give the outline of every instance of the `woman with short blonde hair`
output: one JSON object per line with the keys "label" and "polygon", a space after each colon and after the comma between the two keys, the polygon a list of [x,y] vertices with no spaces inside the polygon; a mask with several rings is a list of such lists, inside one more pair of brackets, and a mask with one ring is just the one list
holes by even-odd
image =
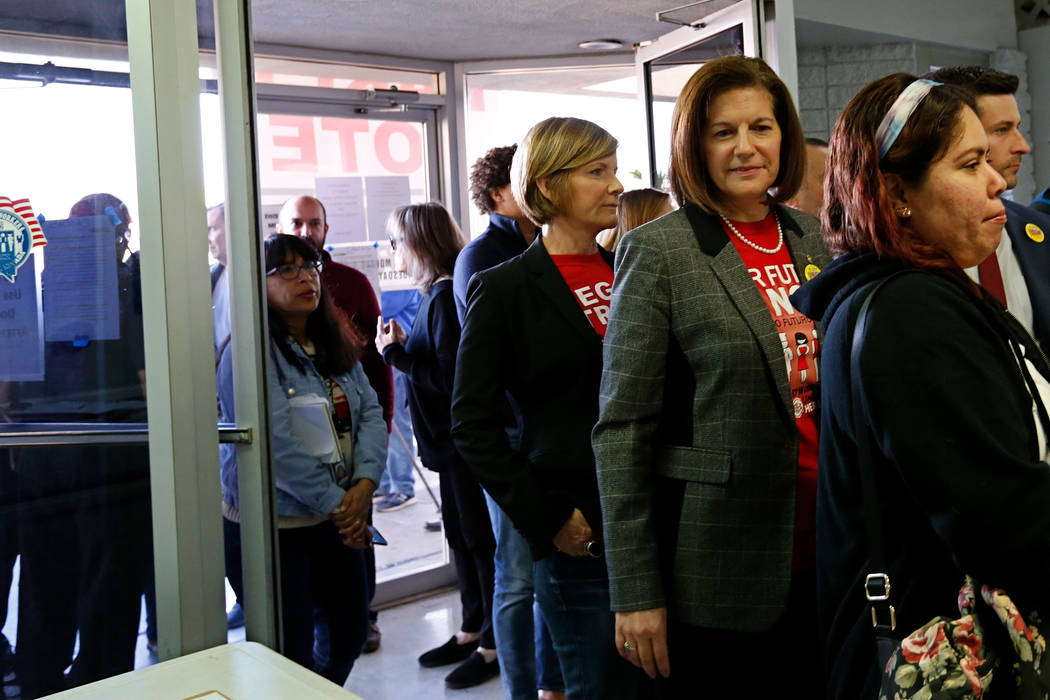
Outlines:
{"label": "woman with short blonde hair", "polygon": [[[638,673],[615,654],[598,493],[589,433],[597,417],[602,341],[608,316],[608,301],[612,278],[612,256],[594,241],[599,232],[615,225],[617,202],[623,188],[616,176],[616,139],[595,124],[574,118],[550,118],[534,126],[520,143],[512,164],[512,190],[523,211],[545,229],[522,255],[471,278],[452,401],[453,435],[458,450],[486,490],[528,542],[533,553],[535,597],[548,626],[561,667],[568,698],[632,698]],[[508,396],[516,409],[521,437],[520,449],[513,449],[504,430],[503,410]]]}

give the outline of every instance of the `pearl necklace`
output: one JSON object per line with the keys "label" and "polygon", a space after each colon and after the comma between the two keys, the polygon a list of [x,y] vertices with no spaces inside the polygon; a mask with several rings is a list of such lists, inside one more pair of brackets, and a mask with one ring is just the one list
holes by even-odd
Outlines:
{"label": "pearl necklace", "polygon": [[720,217],[734,235],[747,245],[757,251],[766,254],[775,254],[779,252],[783,245],[784,237],[779,219],[774,212],[774,217],[776,224],[778,235],[778,244],[773,248],[765,248],[758,245],[747,239],[742,235],[728,218],[719,213]]}

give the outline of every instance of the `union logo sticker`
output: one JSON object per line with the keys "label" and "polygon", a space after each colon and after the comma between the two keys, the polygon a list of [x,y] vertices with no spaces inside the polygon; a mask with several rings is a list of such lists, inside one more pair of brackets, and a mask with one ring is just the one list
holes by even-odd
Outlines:
{"label": "union logo sticker", "polygon": [[1034,223],[1028,223],[1025,227],[1025,232],[1030,239],[1037,243],[1041,243],[1044,241],[1045,235],[1042,229]]}
{"label": "union logo sticker", "polygon": [[46,245],[46,239],[27,199],[11,200],[5,197],[0,197],[0,276],[14,283],[19,268],[24,264],[33,248]]}

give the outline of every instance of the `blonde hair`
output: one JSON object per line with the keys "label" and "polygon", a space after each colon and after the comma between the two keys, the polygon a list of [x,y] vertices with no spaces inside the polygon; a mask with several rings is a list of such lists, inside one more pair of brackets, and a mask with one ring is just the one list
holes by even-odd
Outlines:
{"label": "blonde hair", "polygon": [[638,227],[663,215],[667,207],[671,206],[670,195],[666,192],[651,188],[643,188],[625,192],[620,196],[617,206],[617,227],[609,230],[609,234],[603,239],[599,237],[599,243],[608,250],[615,250],[624,234]]}
{"label": "blonde hair", "polygon": [[456,258],[465,244],[461,231],[446,209],[437,201],[398,207],[389,216],[387,222],[387,232],[391,239],[400,238],[398,245],[403,245],[408,253],[405,259],[410,277],[427,289],[443,277],[452,276]]}
{"label": "blonde hair", "polygon": [[[525,136],[514,155],[511,168],[512,194],[525,215],[538,226],[547,223],[564,208],[564,196],[568,188],[568,176],[570,170],[615,153],[619,142],[600,126],[585,120],[569,117],[551,117],[534,125]],[[543,194],[536,182],[545,177],[550,197]]]}

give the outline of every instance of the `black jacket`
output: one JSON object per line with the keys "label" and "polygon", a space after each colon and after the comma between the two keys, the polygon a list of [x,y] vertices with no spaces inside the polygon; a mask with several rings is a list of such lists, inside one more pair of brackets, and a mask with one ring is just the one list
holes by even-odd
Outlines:
{"label": "black jacket", "polygon": [[[477,478],[528,541],[536,559],[551,554],[553,538],[577,507],[582,511],[597,539],[602,531],[596,474],[590,434],[598,416],[598,396],[602,365],[602,340],[585,316],[543,244],[539,236],[524,254],[473,277],[469,288],[452,401],[452,432],[457,448]],[[513,451],[504,428],[503,411],[505,396],[509,396],[521,420],[521,451]],[[601,252],[611,267],[612,254]]]}
{"label": "black jacket", "polygon": [[[890,280],[870,308],[870,327],[861,349],[861,385],[872,432],[873,461],[898,631],[906,635],[939,614],[958,618],[956,595],[965,573],[1009,592],[1022,607],[1046,608],[1050,585],[1050,467],[1038,458],[1033,402],[1006,337],[1012,336],[1028,345],[1028,354],[1044,373],[1050,371],[1029,335],[997,305],[977,297],[964,281],[945,273],[915,272]],[[870,571],[856,461],[856,434],[851,416],[850,349],[854,324],[863,295],[854,293],[903,267],[869,255],[840,257],[792,296],[794,305],[812,318],[822,319],[825,337],[822,353],[822,404],[817,521],[818,596],[820,621],[825,634],[830,698],[873,698],[877,684],[876,652],[869,608],[861,584]]]}
{"label": "black jacket", "polygon": [[450,406],[458,343],[460,338],[460,326],[456,312],[451,280],[443,280],[436,283],[422,295],[407,342],[404,346],[398,343],[389,344],[383,351],[384,361],[408,375],[408,402],[420,458],[423,464],[431,470],[440,471],[459,457],[452,442],[450,431]]}

